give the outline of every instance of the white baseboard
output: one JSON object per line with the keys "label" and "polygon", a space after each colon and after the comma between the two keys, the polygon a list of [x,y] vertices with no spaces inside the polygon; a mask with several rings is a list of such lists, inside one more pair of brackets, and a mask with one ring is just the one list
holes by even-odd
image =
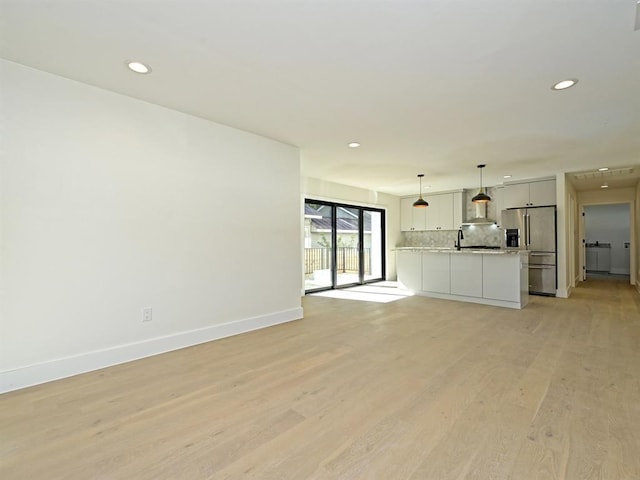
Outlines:
{"label": "white baseboard", "polygon": [[630,272],[628,268],[627,269],[619,268],[611,268],[610,272],[608,272],[612,274],[625,275],[630,275]]}
{"label": "white baseboard", "polygon": [[565,297],[560,297],[560,296],[561,295],[556,295],[558,296],[561,298],[569,298],[571,296],[573,289],[574,288],[570,285],[568,285],[565,290],[566,295]]}
{"label": "white baseboard", "polygon": [[412,290],[415,295],[441,299],[474,303],[486,305],[503,307],[515,309],[520,309],[524,308],[521,302],[497,300],[480,297],[475,297],[451,294],[445,294],[434,292],[416,291]]}
{"label": "white baseboard", "polygon": [[58,359],[0,372],[0,393],[3,393],[68,377],[159,354],[255,330],[303,318],[303,310],[301,306],[293,309],[230,322],[222,324],[132,343]]}

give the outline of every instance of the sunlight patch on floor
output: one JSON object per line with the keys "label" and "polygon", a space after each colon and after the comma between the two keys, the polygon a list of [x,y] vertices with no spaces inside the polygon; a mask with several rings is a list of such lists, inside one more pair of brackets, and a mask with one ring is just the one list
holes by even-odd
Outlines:
{"label": "sunlight patch on floor", "polygon": [[[376,285],[365,285],[343,289],[331,290],[315,293],[310,295],[333,298],[380,303],[388,303],[402,299],[414,295],[413,292],[392,286],[374,284]],[[391,282],[384,282],[388,284]]]}

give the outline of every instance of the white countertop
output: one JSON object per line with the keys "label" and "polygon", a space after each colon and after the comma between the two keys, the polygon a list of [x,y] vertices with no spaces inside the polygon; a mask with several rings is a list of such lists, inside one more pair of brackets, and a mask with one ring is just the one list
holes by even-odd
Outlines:
{"label": "white countertop", "polygon": [[530,253],[525,250],[497,249],[479,249],[463,248],[459,250],[454,247],[428,247],[397,247],[392,250],[399,251],[407,251],[430,252],[435,253],[476,254],[503,255],[507,254],[510,255],[527,255]]}

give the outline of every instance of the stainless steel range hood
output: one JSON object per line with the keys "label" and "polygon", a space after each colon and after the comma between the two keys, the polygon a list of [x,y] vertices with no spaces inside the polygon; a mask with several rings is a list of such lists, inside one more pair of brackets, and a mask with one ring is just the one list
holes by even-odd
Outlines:
{"label": "stainless steel range hood", "polygon": [[469,226],[490,225],[494,225],[497,223],[495,221],[487,217],[487,204],[485,203],[483,204],[473,204],[475,208],[475,216],[462,223],[461,226]]}
{"label": "stainless steel range hood", "polygon": [[495,225],[496,223],[495,221],[482,217],[476,217],[466,221],[461,224],[463,226],[469,226],[490,225]]}

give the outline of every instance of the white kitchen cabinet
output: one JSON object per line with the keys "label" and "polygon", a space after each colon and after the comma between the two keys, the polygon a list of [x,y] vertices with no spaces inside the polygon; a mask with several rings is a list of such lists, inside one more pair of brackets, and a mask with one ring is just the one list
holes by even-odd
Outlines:
{"label": "white kitchen cabinet", "polygon": [[598,254],[597,256],[597,251],[595,248],[587,247],[586,250],[586,270],[589,271],[596,271],[597,269],[597,260]]}
{"label": "white kitchen cabinet", "polygon": [[444,250],[397,250],[397,268],[399,284],[413,291],[417,294],[437,298],[470,302],[519,309],[523,308],[528,304],[529,279],[527,263],[528,257],[527,252],[519,252],[487,254],[478,252],[463,252],[452,249]]}
{"label": "white kitchen cabinet", "polygon": [[530,206],[543,206],[556,205],[556,180],[546,180],[544,181],[530,182]]}
{"label": "white kitchen cabinet", "polygon": [[422,288],[422,252],[408,250],[410,251],[397,251],[396,259],[397,263],[397,273],[399,285],[404,288],[415,291],[420,291]]}
{"label": "white kitchen cabinet", "polygon": [[465,207],[466,209],[465,200],[465,196],[463,192],[453,192],[453,222],[452,226],[454,230],[458,230],[465,219]]}
{"label": "white kitchen cabinet", "polygon": [[[440,230],[440,217],[439,212],[446,204],[446,195],[430,195],[425,198],[429,204],[426,214],[426,230]],[[451,209],[451,214],[453,213]]]}
{"label": "white kitchen cabinet", "polygon": [[450,294],[450,254],[441,252],[433,253],[426,252],[422,254],[422,291]]}
{"label": "white kitchen cabinet", "polygon": [[505,207],[504,206],[504,187],[496,187],[494,190],[492,201],[495,212],[495,216],[489,215],[489,218],[495,219],[497,225],[501,225],[501,215],[502,211]]}
{"label": "white kitchen cabinet", "polygon": [[426,214],[426,230],[453,230],[454,206],[454,202],[453,193],[444,194],[432,195],[426,198],[429,203]]}
{"label": "white kitchen cabinet", "polygon": [[555,179],[550,179],[525,183],[509,184],[504,184],[503,195],[503,208],[515,208],[535,206],[547,206],[556,204],[556,183]]}
{"label": "white kitchen cabinet", "polygon": [[483,266],[482,270],[483,282],[483,296],[490,299],[519,302],[521,295],[521,290],[519,282],[514,282],[514,276],[519,276],[519,270],[514,270],[520,266],[515,262],[513,257],[506,255],[488,255],[483,255]]}
{"label": "white kitchen cabinet", "polygon": [[401,231],[413,231],[413,215],[412,208],[413,208],[411,199],[407,198],[402,198],[400,201]]}
{"label": "white kitchen cabinet", "polygon": [[504,208],[514,208],[527,206],[530,200],[530,189],[528,183],[523,183],[521,184],[508,184],[504,186],[503,193],[503,200]]}
{"label": "white kitchen cabinet", "polygon": [[611,272],[611,247],[586,247],[586,271]]}
{"label": "white kitchen cabinet", "polygon": [[441,230],[457,230],[463,221],[465,204],[464,203],[463,192],[452,192],[450,193],[434,194],[423,197],[430,205],[425,208],[416,208],[412,206],[417,197],[401,198],[401,231],[421,231],[428,230],[432,231]]}
{"label": "white kitchen cabinet", "polygon": [[426,211],[431,207],[423,208],[417,208],[413,207],[413,203],[417,200],[417,197],[401,198],[401,231],[422,231],[426,230]]}
{"label": "white kitchen cabinet", "polygon": [[482,255],[476,254],[451,254],[450,263],[450,274],[451,294],[473,297],[482,297],[483,293],[482,286],[483,282],[482,263]]}
{"label": "white kitchen cabinet", "polygon": [[430,205],[425,208],[416,208],[412,206],[417,197],[401,198],[401,231],[421,231],[428,230],[432,231],[441,230],[457,230],[463,221],[463,210],[465,207],[464,203],[463,192],[451,192],[453,193],[434,194],[423,197]]}

